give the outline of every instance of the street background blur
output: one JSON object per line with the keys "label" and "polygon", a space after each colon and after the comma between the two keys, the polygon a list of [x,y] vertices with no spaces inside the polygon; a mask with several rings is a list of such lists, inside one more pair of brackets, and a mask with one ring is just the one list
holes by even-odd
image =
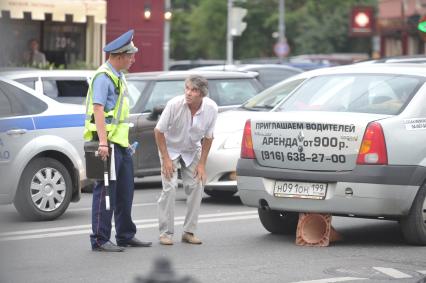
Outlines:
{"label": "street background blur", "polygon": [[425,54],[425,31],[424,24],[426,13],[426,0],[257,0],[100,0],[1,0],[0,5],[0,50],[0,67],[20,67],[33,65],[24,60],[30,41],[34,39],[39,42],[39,50],[46,55],[47,64],[32,66],[40,68],[94,69],[106,59],[102,49],[105,43],[131,28],[135,29],[135,44],[142,51],[137,54],[136,63],[130,71],[151,71],[187,68],[197,66],[230,63],[288,63],[305,61],[326,64],[344,64],[367,59],[403,55]]}

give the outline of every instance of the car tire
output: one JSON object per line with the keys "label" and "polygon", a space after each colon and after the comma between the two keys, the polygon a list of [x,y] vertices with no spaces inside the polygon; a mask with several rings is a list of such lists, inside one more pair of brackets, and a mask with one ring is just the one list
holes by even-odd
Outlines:
{"label": "car tire", "polygon": [[72,194],[72,180],[68,171],[65,166],[55,159],[49,158],[36,158],[27,165],[21,177],[14,201],[14,205],[19,213],[25,218],[29,220],[41,221],[52,220],[62,215],[68,207],[70,203]]}
{"label": "car tire", "polygon": [[235,193],[236,192],[222,191],[205,191],[206,194],[212,197],[217,198],[228,198],[232,197]]}
{"label": "car tire", "polygon": [[284,212],[267,209],[262,208],[258,208],[258,214],[261,222],[264,228],[268,231],[273,234],[292,234],[296,232],[298,222],[299,214],[296,212]]}
{"label": "car tire", "polygon": [[401,219],[400,223],[403,236],[405,240],[408,244],[417,245],[426,245],[426,184],[423,184],[419,190],[415,199],[408,215]]}

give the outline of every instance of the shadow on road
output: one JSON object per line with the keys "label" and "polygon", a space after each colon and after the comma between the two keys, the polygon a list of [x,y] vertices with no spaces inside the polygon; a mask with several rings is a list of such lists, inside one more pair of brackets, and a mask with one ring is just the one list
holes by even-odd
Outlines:
{"label": "shadow on road", "polygon": [[394,221],[377,220],[370,223],[365,223],[362,225],[357,225],[355,226],[342,228],[336,227],[336,230],[343,236],[343,240],[335,244],[340,246],[347,245],[355,245],[362,244],[363,246],[367,245],[378,246],[378,245],[385,246],[406,245],[403,238],[398,222]]}
{"label": "shadow on road", "polygon": [[[330,243],[330,247],[341,247],[345,248],[350,247],[384,247],[384,248],[388,247],[407,246],[403,238],[398,222],[394,221],[363,219],[353,219],[340,217],[339,221],[333,222],[333,226],[336,230],[343,238],[342,240]],[[262,236],[256,239],[265,242],[270,242],[274,243],[283,242],[289,242],[294,243],[296,238],[296,234],[287,235],[271,234],[265,230]],[[413,245],[413,249],[418,248]]]}
{"label": "shadow on road", "polygon": [[204,197],[202,201],[203,204],[212,204],[231,205],[242,205],[242,203],[239,197],[238,196],[226,197],[212,197],[206,196],[208,197]]}

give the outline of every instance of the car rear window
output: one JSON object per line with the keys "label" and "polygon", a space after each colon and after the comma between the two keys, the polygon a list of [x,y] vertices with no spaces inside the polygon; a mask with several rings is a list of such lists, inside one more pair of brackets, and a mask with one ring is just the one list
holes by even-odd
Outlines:
{"label": "car rear window", "polygon": [[16,79],[16,81],[21,83],[33,89],[35,89],[35,80],[36,82],[37,78],[25,78],[23,79]]}
{"label": "car rear window", "polygon": [[37,114],[41,113],[47,109],[47,104],[31,95],[27,93],[21,89],[4,82],[0,82],[0,90],[1,94],[0,101],[0,117],[17,116]]}
{"label": "car rear window", "polygon": [[290,97],[279,107],[279,111],[325,111],[348,112],[369,113],[395,115],[401,112],[424,82],[424,78],[387,74],[380,75],[374,74],[345,74],[343,75],[330,75],[314,77],[307,81]]}

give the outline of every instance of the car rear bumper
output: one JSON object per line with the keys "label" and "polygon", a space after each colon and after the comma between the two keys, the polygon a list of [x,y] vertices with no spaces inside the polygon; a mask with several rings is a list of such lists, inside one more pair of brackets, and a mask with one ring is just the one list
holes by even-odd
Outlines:
{"label": "car rear bumper", "polygon": [[418,166],[361,165],[356,166],[352,171],[313,171],[293,170],[260,166],[254,159],[239,159],[237,165],[237,176],[244,176],[261,177],[279,180],[309,181],[326,182],[345,182],[358,183],[381,184],[395,185],[414,186],[421,186],[425,180],[426,172],[426,167]]}
{"label": "car rear bumper", "polygon": [[[335,183],[329,183],[326,198],[322,200],[300,199],[276,197],[272,194],[275,180],[258,177],[239,176],[238,179],[238,189],[241,200],[246,206],[260,207],[262,203],[267,205],[273,210],[303,212],[328,213],[336,215],[348,215],[362,217],[376,217],[393,218],[408,214],[409,210],[419,188],[415,186],[406,186],[396,185],[396,186],[372,184],[339,182]],[[353,189],[353,194],[349,196],[345,194],[346,187]]]}
{"label": "car rear bumper", "polygon": [[[378,166],[381,168],[374,168],[374,166],[359,166],[352,172],[322,172],[304,171],[259,167],[254,160],[239,160],[237,172],[238,190],[242,201],[245,205],[257,207],[266,202],[269,207],[274,210],[305,212],[329,213],[337,215],[352,215],[362,217],[378,217],[393,218],[408,214],[416,194],[426,175],[424,167],[410,166]],[[273,195],[275,180],[288,180],[304,182],[324,182],[328,184],[327,194],[324,200],[301,199],[277,197]]]}

